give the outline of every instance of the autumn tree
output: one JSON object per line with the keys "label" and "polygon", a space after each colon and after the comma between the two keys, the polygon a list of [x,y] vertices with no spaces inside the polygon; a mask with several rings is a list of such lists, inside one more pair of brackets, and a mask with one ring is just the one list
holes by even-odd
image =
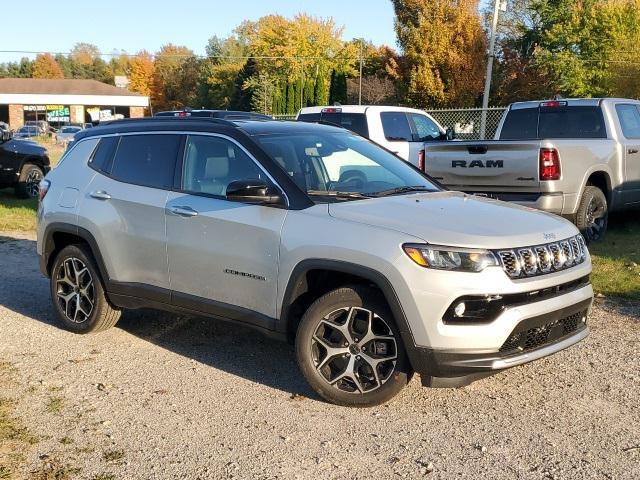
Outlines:
{"label": "autumn tree", "polygon": [[484,68],[486,57],[486,40],[478,10],[478,0],[392,0],[395,12],[395,28],[399,44],[404,50],[406,65],[403,75],[409,103],[421,107],[427,107],[451,105],[458,106],[472,106],[481,94],[483,87]]}
{"label": "autumn tree", "polygon": [[35,59],[32,66],[32,78],[49,79],[60,79],[64,78],[64,73],[52,55],[48,53],[38,54]]}
{"label": "autumn tree", "polygon": [[153,107],[158,110],[171,110],[191,106],[197,95],[197,83],[199,76],[198,61],[193,52],[186,47],[167,44],[162,47],[155,57],[151,97]]}
{"label": "autumn tree", "polygon": [[143,49],[130,59],[129,66],[129,90],[150,97],[152,93],[152,88],[155,66],[151,54]]}

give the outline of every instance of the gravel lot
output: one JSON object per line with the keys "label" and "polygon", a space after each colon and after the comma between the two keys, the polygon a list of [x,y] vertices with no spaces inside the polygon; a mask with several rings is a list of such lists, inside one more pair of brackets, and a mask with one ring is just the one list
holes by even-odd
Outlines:
{"label": "gravel lot", "polygon": [[108,479],[245,478],[425,478],[557,479],[582,478],[640,479],[640,305],[600,300],[591,318],[591,334],[585,342],[548,359],[499,374],[462,389],[450,390],[423,389],[417,377],[391,404],[373,409],[359,410],[334,407],[315,398],[296,368],[292,347],[266,339],[249,330],[207,320],[146,311],[129,311],[113,330],[94,336],[76,336],[57,327],[50,304],[47,280],[39,274],[32,235],[0,233],[0,359],[17,367],[19,387],[1,394],[18,399],[18,413],[31,432],[41,439],[27,455],[24,478],[41,478],[66,466],[66,478]]}

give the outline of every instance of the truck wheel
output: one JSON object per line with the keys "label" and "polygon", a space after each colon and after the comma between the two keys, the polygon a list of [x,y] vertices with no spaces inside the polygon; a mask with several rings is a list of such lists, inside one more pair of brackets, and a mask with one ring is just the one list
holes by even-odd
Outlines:
{"label": "truck wheel", "polygon": [[107,300],[101,278],[90,250],[85,245],[73,245],[65,247],[57,256],[52,269],[50,283],[52,301],[59,317],[65,328],[76,333],[89,333],[103,331],[115,325],[120,318],[121,310],[113,307]]}
{"label": "truck wheel", "polygon": [[598,187],[591,185],[587,185],[583,193],[576,216],[576,225],[583,235],[587,243],[600,241],[604,238],[608,223],[608,206],[606,197],[602,191]]}
{"label": "truck wheel", "polygon": [[400,335],[388,306],[380,299],[381,293],[369,287],[352,286],[335,290],[324,295],[314,302],[304,314],[296,335],[296,353],[299,366],[304,376],[315,392],[327,401],[343,406],[366,407],[378,405],[391,399],[406,386],[412,375]]}
{"label": "truck wheel", "polygon": [[16,196],[23,199],[37,198],[39,193],[39,185],[44,176],[42,170],[36,165],[27,163],[23,165],[15,190]]}

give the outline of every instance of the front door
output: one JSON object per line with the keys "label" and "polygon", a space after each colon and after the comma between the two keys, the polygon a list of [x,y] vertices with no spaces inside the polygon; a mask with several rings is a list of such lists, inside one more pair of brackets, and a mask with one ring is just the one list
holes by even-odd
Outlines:
{"label": "front door", "polygon": [[640,203],[640,112],[638,104],[617,104],[616,109],[624,138],[620,138],[624,149],[624,179],[621,189],[623,203],[628,205]]}
{"label": "front door", "polygon": [[188,137],[185,148],[180,189],[169,194],[166,208],[167,246],[172,293],[172,301],[175,305],[272,329],[276,310],[277,280],[281,229],[287,213],[287,209],[226,201],[226,186],[234,180],[259,179],[274,183],[239,144],[225,136],[197,134]]}

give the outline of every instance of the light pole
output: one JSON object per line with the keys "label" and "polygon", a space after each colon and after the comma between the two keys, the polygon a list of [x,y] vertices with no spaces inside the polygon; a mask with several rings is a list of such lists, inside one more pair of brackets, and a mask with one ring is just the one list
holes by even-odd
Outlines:
{"label": "light pole", "polygon": [[359,95],[358,104],[362,106],[362,87],[363,65],[363,56],[364,42],[364,38],[360,38],[360,52],[359,73]]}
{"label": "light pole", "polygon": [[494,59],[495,57],[495,46],[496,34],[498,23],[499,14],[500,10],[506,10],[506,1],[502,0],[494,0],[494,9],[488,58],[482,107],[480,131],[480,139],[485,139],[486,133],[487,114],[490,92]]}

